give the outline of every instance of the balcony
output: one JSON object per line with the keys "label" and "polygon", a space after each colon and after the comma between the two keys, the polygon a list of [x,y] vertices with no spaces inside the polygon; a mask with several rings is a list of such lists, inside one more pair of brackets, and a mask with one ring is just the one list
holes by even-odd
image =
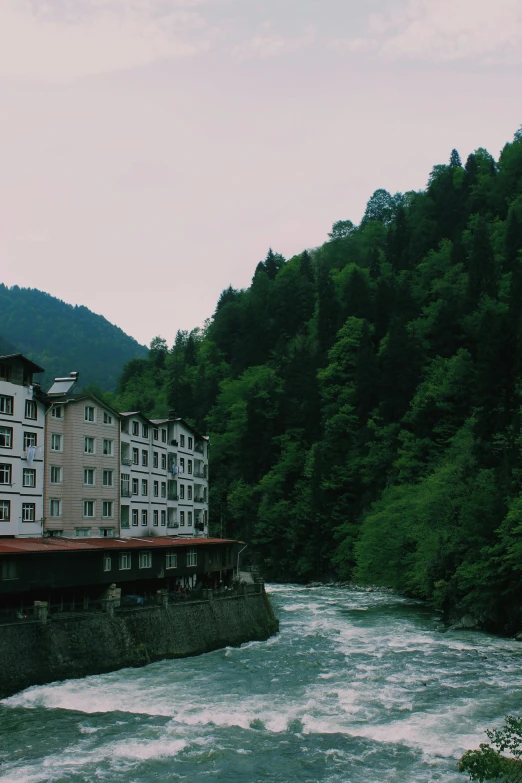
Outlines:
{"label": "balcony", "polygon": [[123,498],[130,498],[132,493],[129,487],[122,487],[120,491],[120,496]]}
{"label": "balcony", "polygon": [[195,498],[194,496],[194,501],[197,503],[206,503],[206,499],[202,496],[196,496]]}
{"label": "balcony", "polygon": [[131,459],[127,456],[123,456],[122,454],[121,459],[121,464],[125,466],[130,466],[133,464]]}
{"label": "balcony", "polygon": [[193,472],[193,476],[196,478],[206,478],[206,476],[204,470],[197,468],[195,468]]}
{"label": "balcony", "polygon": [[204,454],[204,444],[198,442],[195,444],[194,451],[201,454]]}
{"label": "balcony", "polygon": [[168,494],[168,500],[175,501],[177,501],[179,498],[177,494],[169,491]]}

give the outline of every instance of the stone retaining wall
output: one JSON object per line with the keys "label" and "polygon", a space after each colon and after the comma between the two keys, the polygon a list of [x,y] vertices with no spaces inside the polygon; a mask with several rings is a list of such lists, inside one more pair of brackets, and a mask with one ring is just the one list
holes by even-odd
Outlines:
{"label": "stone retaining wall", "polygon": [[4,698],[29,686],[144,665],[161,659],[193,656],[227,646],[236,646],[249,641],[267,639],[278,631],[278,623],[268,598],[261,585],[248,586],[244,594],[184,603],[123,611],[112,614],[99,613],[60,618],[52,617],[45,622],[29,620],[0,626],[0,698]]}

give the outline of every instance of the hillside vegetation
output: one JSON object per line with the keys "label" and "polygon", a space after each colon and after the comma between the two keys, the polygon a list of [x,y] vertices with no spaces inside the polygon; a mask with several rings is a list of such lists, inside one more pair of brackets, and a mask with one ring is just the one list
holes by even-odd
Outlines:
{"label": "hillside vegetation", "polygon": [[98,386],[103,390],[114,390],[123,366],[133,358],[146,355],[146,349],[103,317],[82,306],[72,306],[48,294],[35,289],[14,287],[9,288],[0,283],[0,333],[4,347],[2,352],[10,352],[5,347],[11,345],[44,368],[46,375],[37,377],[45,389],[50,385],[54,378],[74,370],[80,372],[80,385]]}
{"label": "hillside vegetation", "polygon": [[425,191],[392,195],[381,189],[372,194],[360,226],[345,220],[334,223],[328,243],[287,260],[271,251],[258,266],[248,290],[225,289],[205,330],[178,334],[171,349],[158,337],[151,346],[148,359],[132,360],[124,370],[116,393],[122,409],[162,413],[171,407],[211,435],[211,516],[215,530],[249,541],[272,579],[301,580],[331,576],[390,586],[443,607],[475,612],[488,624],[508,627],[517,621],[522,565],[522,464],[521,443],[522,347],[522,134],[520,130],[496,160],[484,149],[479,149],[464,162],[454,150],[448,164],[434,166]]}

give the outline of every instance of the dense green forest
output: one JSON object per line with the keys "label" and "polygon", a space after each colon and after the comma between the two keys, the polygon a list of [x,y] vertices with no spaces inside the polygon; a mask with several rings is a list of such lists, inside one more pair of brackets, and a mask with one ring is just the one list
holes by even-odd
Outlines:
{"label": "dense green forest", "polygon": [[104,390],[114,390],[125,363],[134,358],[147,355],[146,349],[103,317],[82,306],[73,306],[37,289],[20,288],[16,286],[9,288],[0,283],[0,350],[5,353],[11,352],[9,345],[16,346],[16,351],[24,354],[44,368],[46,373],[37,378],[45,389],[50,386],[54,378],[74,370],[80,372],[80,385],[96,386]]}
{"label": "dense green forest", "polygon": [[447,164],[433,167],[425,191],[391,194],[381,189],[373,193],[358,227],[348,219],[335,222],[326,244],[287,260],[271,250],[257,267],[248,290],[224,290],[205,329],[178,333],[170,350],[160,337],[152,342],[148,359],[134,359],[124,368],[116,394],[117,406],[159,414],[171,408],[211,435],[211,517],[214,531],[248,540],[270,578],[302,580],[332,577],[393,586],[403,592],[433,601],[436,606],[474,612],[487,625],[504,628],[515,622],[522,580],[522,458],[521,415],[522,389],[522,128],[496,159],[480,148],[463,163],[454,149]]}

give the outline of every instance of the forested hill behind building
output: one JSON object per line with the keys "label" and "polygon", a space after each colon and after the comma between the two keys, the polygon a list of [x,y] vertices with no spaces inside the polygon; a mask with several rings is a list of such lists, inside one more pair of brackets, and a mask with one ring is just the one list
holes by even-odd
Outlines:
{"label": "forested hill behind building", "polygon": [[45,376],[35,376],[43,386],[50,385],[54,378],[74,370],[80,372],[80,385],[97,386],[103,390],[114,390],[123,366],[133,358],[147,355],[146,349],[103,317],[82,306],[72,306],[42,291],[15,286],[10,288],[0,283],[0,346],[2,354],[12,352],[13,348],[45,368]]}
{"label": "forested hill behind building", "polygon": [[158,414],[172,408],[211,435],[211,516],[215,532],[246,540],[262,559],[268,576],[291,581],[333,576],[389,585],[439,605],[472,611],[496,628],[513,622],[522,585],[522,331],[522,134],[520,130],[496,159],[480,148],[463,163],[455,150],[447,164],[434,166],[425,191],[391,195],[382,189],[374,192],[358,227],[347,220],[335,222],[328,243],[287,260],[272,251],[257,267],[249,290],[226,289],[206,330],[178,334],[171,350],[159,339],[152,344],[149,359],[132,361],[123,371],[117,393],[120,408]]}

